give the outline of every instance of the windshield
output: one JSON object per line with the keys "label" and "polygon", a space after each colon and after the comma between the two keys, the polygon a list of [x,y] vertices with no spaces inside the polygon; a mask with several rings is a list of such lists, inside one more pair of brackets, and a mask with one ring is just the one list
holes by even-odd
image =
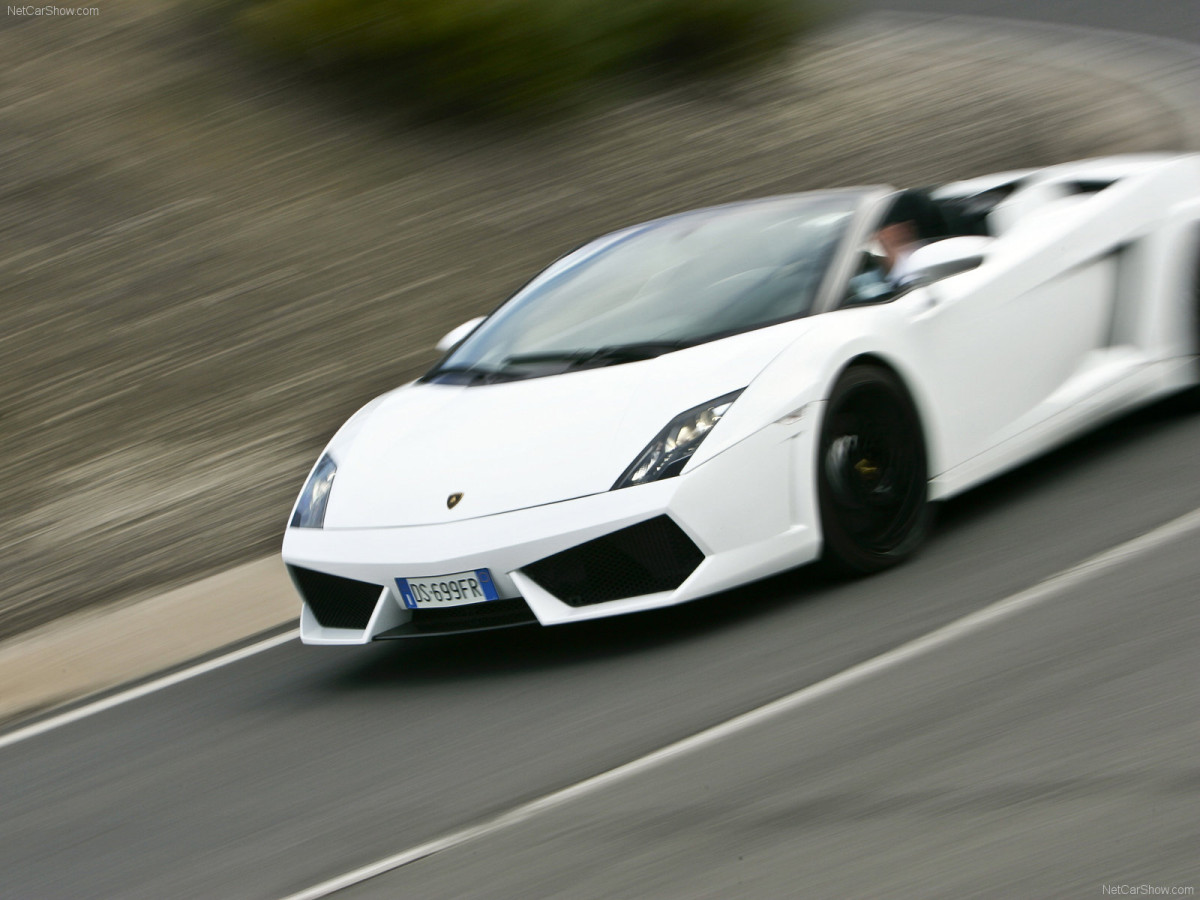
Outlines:
{"label": "windshield", "polygon": [[655,221],[604,237],[559,260],[508,301],[425,378],[466,383],[550,374],[569,369],[634,361],[724,336],[807,315],[839,241],[863,194],[848,191],[774,198],[690,212]]}

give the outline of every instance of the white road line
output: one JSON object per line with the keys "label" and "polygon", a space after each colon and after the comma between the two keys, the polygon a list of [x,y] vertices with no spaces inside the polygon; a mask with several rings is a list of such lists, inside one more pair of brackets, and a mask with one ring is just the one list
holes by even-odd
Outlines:
{"label": "white road line", "polygon": [[293,629],[286,632],[163,677],[123,691],[0,736],[0,749],[101,712],[231,664],[296,639],[299,635],[299,629]]}
{"label": "white road line", "polygon": [[522,805],[476,825],[461,829],[286,897],[282,900],[316,900],[432,855],[496,833],[639,774],[864,681],[884,671],[931,652],[1032,607],[1187,534],[1200,530],[1200,508],[1133,539],[1092,557],[1021,592],[1008,597],[913,640],[816,683],[622,765]]}

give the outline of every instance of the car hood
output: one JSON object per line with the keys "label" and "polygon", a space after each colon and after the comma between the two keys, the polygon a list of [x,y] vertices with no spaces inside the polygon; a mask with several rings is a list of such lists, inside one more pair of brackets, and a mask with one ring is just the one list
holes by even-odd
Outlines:
{"label": "car hood", "polygon": [[[329,451],[339,466],[325,516],[325,528],[370,528],[445,523],[576,498],[609,490],[624,470],[670,420],[687,409],[746,386],[806,325],[802,320],[714,341],[647,360],[492,385],[412,384],[388,393],[364,410],[351,438],[333,441]],[[454,494],[463,495],[451,509],[448,500]]]}

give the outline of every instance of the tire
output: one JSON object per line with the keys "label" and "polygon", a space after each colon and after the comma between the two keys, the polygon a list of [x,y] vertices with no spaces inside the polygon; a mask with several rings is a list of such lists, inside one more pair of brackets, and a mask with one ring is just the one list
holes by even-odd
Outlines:
{"label": "tire", "polygon": [[913,554],[927,535],[931,521],[926,448],[919,416],[907,391],[895,373],[879,365],[863,364],[850,367],[837,382],[828,401],[820,435],[817,461],[818,503],[824,542],[823,559],[831,568],[855,574],[867,574],[893,567]]}

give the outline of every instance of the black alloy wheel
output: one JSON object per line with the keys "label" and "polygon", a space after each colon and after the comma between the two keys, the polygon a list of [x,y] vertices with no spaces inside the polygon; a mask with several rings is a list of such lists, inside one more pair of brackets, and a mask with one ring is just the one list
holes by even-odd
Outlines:
{"label": "black alloy wheel", "polygon": [[828,401],[818,449],[818,498],[824,541],[824,560],[840,570],[863,574],[879,571],[903,561],[915,551],[928,532],[930,519],[927,461],[922,426],[909,394],[895,374],[883,366],[864,364],[850,367],[837,382]]}

